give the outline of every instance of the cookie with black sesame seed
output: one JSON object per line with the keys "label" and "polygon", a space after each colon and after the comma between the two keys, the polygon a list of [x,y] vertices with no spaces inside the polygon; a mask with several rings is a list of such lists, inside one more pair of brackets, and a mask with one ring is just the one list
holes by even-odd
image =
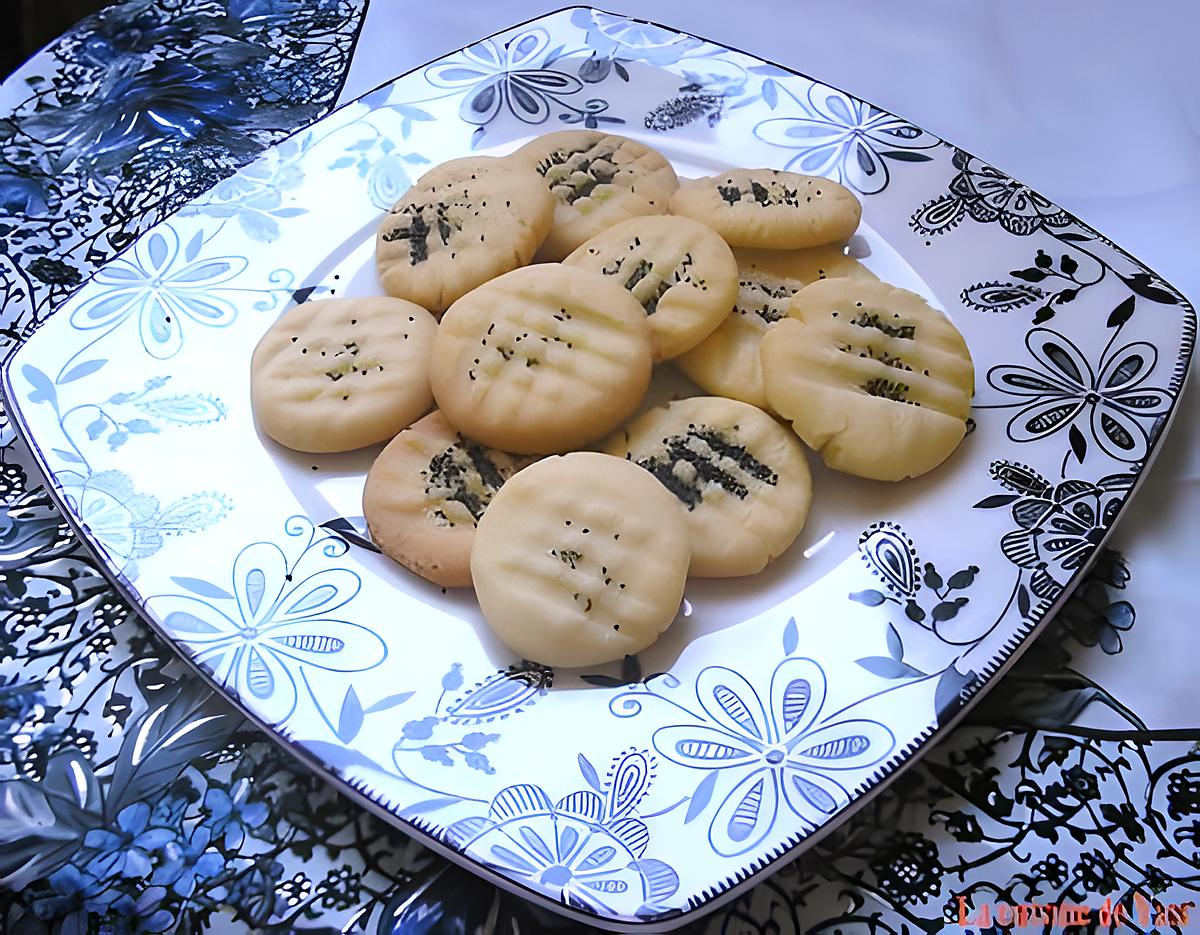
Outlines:
{"label": "cookie with black sesame seed", "polygon": [[646,314],[636,298],[610,278],[595,272],[561,264],[538,264],[507,273],[475,289],[454,304],[444,315],[433,343],[430,367],[432,389],[439,408],[462,434],[492,448],[523,454],[551,454],[573,450],[609,433],[633,413],[648,388],[652,367],[652,340]]}
{"label": "cookie with black sesame seed", "polygon": [[964,438],[974,385],[973,363],[967,344],[949,319],[918,295],[883,282],[852,279],[829,279],[806,286],[792,298],[788,316],[764,336],[760,350],[765,391],[773,410],[792,423],[795,432],[835,470],[878,480],[898,480],[926,473],[941,464]]}
{"label": "cookie with black sesame seed", "polygon": [[265,333],[253,353],[251,365],[251,404],[259,425],[270,438],[294,450],[309,452],[343,452],[388,440],[430,409],[432,401],[427,365],[438,324],[426,310],[410,302],[390,297],[325,298],[304,303],[285,312]]}
{"label": "cookie with black sesame seed", "polygon": [[715,330],[696,346],[674,360],[676,366],[708,393],[737,399],[763,409],[769,409],[762,382],[759,348],[763,335],[787,314],[792,296],[806,285],[822,279],[844,277],[875,279],[874,274],[856,260],[848,256],[841,245],[828,245],[792,251],[733,248],[738,268],[738,293],[734,307]]}
{"label": "cookie with black sesame seed", "polygon": [[861,218],[861,204],[853,193],[841,185],[828,179],[770,169],[733,169],[721,174],[684,182],[670,199],[670,213],[695,218],[716,230],[731,246],[776,249],[799,249],[845,241],[855,232]]}
{"label": "cookie with black sesame seed", "polygon": [[804,527],[811,501],[812,485],[806,455],[795,434],[757,407],[722,397],[694,397],[675,401],[644,413],[602,446],[607,453],[630,460],[649,472],[684,505],[692,548],[692,577],[729,577],[755,574],[790,547]]}
{"label": "cookie with black sesame seed", "polygon": [[424,578],[445,588],[470,586],[470,554],[477,524],[494,495],[509,477],[535,459],[516,456],[485,447],[461,436],[439,411],[433,411],[397,435],[376,458],[368,474],[363,492],[363,511],[374,541],[385,554]]}
{"label": "cookie with black sesame seed", "polygon": [[527,264],[551,227],[555,202],[536,173],[513,161],[488,157],[469,157],[448,161],[423,174],[385,216],[376,237],[376,260],[380,280],[387,294],[417,303],[437,315],[472,288],[505,272]]}
{"label": "cookie with black sesame seed", "polygon": [[692,550],[682,507],[651,475],[625,460],[594,452],[577,452],[541,460],[513,475],[497,493],[479,523],[471,555],[471,573],[483,616],[501,641],[521,657],[552,666],[574,667],[597,665],[637,653],[653,643],[672,623],[680,607]]}
{"label": "cookie with black sesame seed", "polygon": [[515,162],[533,168],[554,197],[555,203],[553,226],[537,254],[539,260],[560,261],[584,242],[609,227],[630,217],[666,213],[668,202],[680,183],[669,161],[655,150],[629,138],[593,130],[566,130],[543,135],[527,143],[509,157]]}
{"label": "cookie with black sesame seed", "polygon": [[656,362],[676,357],[706,338],[729,313],[737,293],[737,265],[731,250],[713,230],[694,220],[663,215],[632,218],[619,223],[588,240],[567,257],[563,263],[601,273],[631,292],[645,311],[653,339]]}

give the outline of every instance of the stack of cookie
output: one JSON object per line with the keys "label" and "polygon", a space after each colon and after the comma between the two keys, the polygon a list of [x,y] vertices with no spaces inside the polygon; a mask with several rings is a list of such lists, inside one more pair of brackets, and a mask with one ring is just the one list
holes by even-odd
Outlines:
{"label": "stack of cookie", "polygon": [[[949,321],[917,296],[879,282],[842,248],[859,224],[861,207],[851,192],[829,180],[764,169],[741,169],[681,184],[665,157],[636,141],[597,131],[568,131],[541,136],[506,158],[472,157],[448,162],[426,173],[384,218],[377,239],[377,269],[387,297],[314,301],[289,310],[268,332],[253,355],[254,410],[266,434],[302,451],[334,451],[387,442],[367,477],[362,503],[373,537],[385,554],[443,587],[474,585],[486,620],[509,647],[529,659],[557,666],[594,665],[638,652],[654,641],[676,616],[686,578],[756,574],[792,544],[805,524],[812,484],[802,440],[836,470],[893,481],[925,472],[943,461],[963,437],[974,379],[966,346]],[[646,395],[655,365],[671,360],[707,393],[634,415]]]}

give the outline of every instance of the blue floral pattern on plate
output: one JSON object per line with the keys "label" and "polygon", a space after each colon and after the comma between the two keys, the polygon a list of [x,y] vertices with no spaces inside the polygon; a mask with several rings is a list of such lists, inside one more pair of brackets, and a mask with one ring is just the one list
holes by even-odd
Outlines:
{"label": "blue floral pattern on plate", "polygon": [[[709,42],[600,12],[575,8],[493,37],[375,90],[244,169],[224,186],[135,239],[132,251],[85,284],[6,369],[6,391],[76,522],[108,552],[108,564],[154,625],[250,713],[413,833],[451,844],[467,867],[484,863],[518,892],[604,925],[677,921],[835,820],[949,722],[1042,622],[1076,571],[1081,545],[1057,566],[1034,545],[1016,543],[1007,513],[984,510],[995,491],[987,467],[1020,453],[1056,492],[1043,513],[1052,520],[1069,503],[1081,525],[1067,535],[1096,549],[1127,499],[1123,488],[1090,519],[1074,511],[1076,486],[1144,468],[1182,384],[1195,334],[1192,312],[1166,284],[1057,207],[986,164],[838,91]],[[1101,359],[1095,412],[1144,385],[1161,395],[1121,451],[1044,432],[1014,440],[987,410],[1012,405],[1004,389],[980,397],[975,431],[953,470],[955,496],[925,514],[900,510],[863,531],[849,553],[809,587],[701,633],[714,614],[697,614],[691,646],[663,644],[612,673],[549,676],[482,643],[472,621],[383,569],[376,554],[320,538],[297,499],[321,503],[324,476],[259,444],[241,392],[217,393],[207,363],[215,353],[236,373],[267,320],[287,300],[338,288],[322,274],[329,244],[350,243],[426,163],[524,139],[533,128],[610,124],[672,151],[702,152],[707,160],[814,166],[863,192],[866,224],[940,295],[960,295],[950,276],[970,239],[1027,284],[1041,283],[1052,248],[1063,290],[1007,290],[1009,306],[1043,300],[1083,359]],[[150,925],[174,886],[204,877],[213,841],[235,842],[262,818],[233,783],[203,799],[215,823],[208,837],[178,837],[159,882],[110,906]],[[180,547],[171,539],[131,565],[141,530],[181,499],[211,491],[228,509]],[[988,369],[1021,366],[1020,341],[998,315],[966,317],[990,305],[973,286],[955,315]],[[96,872],[140,871],[142,818],[117,794],[106,827],[133,856]],[[87,863],[56,879],[55,894],[82,904],[95,896]],[[174,400],[129,397],[171,358]],[[167,421],[189,426],[170,440],[179,471],[154,469]],[[200,132],[181,89],[170,118],[181,139]],[[956,516],[969,518],[971,542],[950,542],[937,532]],[[624,804],[652,773],[659,809]],[[38,273],[65,291],[78,273],[47,262]],[[225,493],[260,475],[283,478],[244,497]],[[833,614],[854,632],[850,642],[813,624]],[[1028,490],[1018,523],[1032,517],[1047,491]],[[40,192],[9,185],[5,198],[37,206]],[[463,671],[494,673],[460,696]],[[591,764],[608,760],[617,778],[602,783]],[[529,752],[542,758],[537,786],[528,783]],[[87,850],[93,860],[112,842],[97,836]],[[212,451],[237,451],[236,472]],[[1117,334],[1140,355],[1112,352]],[[943,576],[936,568],[961,559],[960,571]],[[937,561],[917,562],[915,541]]]}
{"label": "blue floral pattern on plate", "polygon": [[770,96],[777,108],[780,93],[790,100],[799,114],[763,120],[755,126],[755,134],[765,142],[795,151],[783,167],[794,172],[832,177],[863,194],[875,194],[887,187],[890,176],[888,161],[929,162],[933,157],[921,151],[936,147],[940,140],[908,122],[837,90],[811,82],[801,98],[784,85]]}
{"label": "blue floral pattern on plate", "polygon": [[827,697],[824,670],[812,659],[796,658],[783,660],[771,675],[767,706],[744,675],[723,666],[708,666],[696,677],[695,694],[706,717],[700,724],[675,724],[657,729],[651,738],[655,748],[662,756],[691,769],[728,771],[734,782],[710,820],[709,839],[715,852],[735,857],[757,847],[773,826],[782,803],[792,810],[809,828],[815,828],[850,801],[849,792],[838,778],[839,774],[869,767],[887,757],[895,746],[895,737],[885,725],[869,719],[847,719],[817,723]]}
{"label": "blue floral pattern on plate", "polygon": [[654,916],[667,906],[679,883],[676,871],[660,860],[643,858],[651,835],[645,822],[637,816],[638,805],[649,791],[654,775],[654,761],[645,750],[633,750],[617,755],[609,771],[607,784],[601,785],[594,767],[581,753],[579,763],[589,789],[574,792],[554,802],[540,786],[520,783],[501,790],[491,802],[487,816],[462,819],[445,830],[445,840],[489,866],[521,879],[528,886],[542,890],[566,904],[607,915]]}
{"label": "blue floral pattern on plate", "polygon": [[315,549],[327,559],[344,553],[348,547],[339,537],[319,537],[307,517],[294,517],[285,525],[288,536],[308,539],[298,558],[291,560],[278,545],[267,541],[251,544],[238,554],[231,571],[231,593],[213,582],[191,577],[173,577],[174,581],[192,593],[154,596],[150,600],[167,627],[189,646],[194,660],[237,697],[255,700],[258,714],[270,724],[282,727],[296,708],[298,681],[305,679],[305,665],[336,672],[361,672],[382,664],[388,655],[385,643],[368,627],[340,619],[337,613],[357,596],[362,582],[358,574],[346,568],[324,567],[310,573],[305,558]]}

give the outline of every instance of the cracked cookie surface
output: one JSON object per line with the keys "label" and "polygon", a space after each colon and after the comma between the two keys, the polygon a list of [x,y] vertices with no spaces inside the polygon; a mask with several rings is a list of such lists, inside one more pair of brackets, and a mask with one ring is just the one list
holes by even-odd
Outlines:
{"label": "cracked cookie surface", "polygon": [[505,272],[527,264],[549,230],[554,214],[554,201],[535,172],[506,160],[488,157],[468,157],[443,163],[423,175],[383,218],[376,239],[376,263],[386,293],[413,301],[437,314],[473,288]]}
{"label": "cracked cookie surface", "polygon": [[374,541],[385,554],[424,578],[443,587],[470,586],[470,554],[477,524],[495,495],[509,477],[534,460],[488,448],[461,436],[440,411],[434,411],[399,433],[377,457],[368,474],[363,495],[363,511]]}
{"label": "cracked cookie surface", "polygon": [[558,453],[578,448],[610,432],[633,412],[647,391],[652,369],[652,339],[643,308],[626,289],[599,273],[560,264],[539,264],[510,272],[477,288],[454,304],[444,315],[434,344],[430,363],[433,394],[446,417],[467,437],[500,450],[530,454]]}
{"label": "cracked cookie surface", "polygon": [[675,359],[675,365],[707,392],[740,400],[763,409],[770,409],[763,387],[759,349],[764,334],[787,315],[792,296],[806,285],[823,279],[844,277],[874,279],[874,274],[856,260],[846,255],[841,245],[828,245],[804,250],[787,251],[735,248],[733,252],[738,268],[738,292],[734,307],[714,331],[696,346]]}
{"label": "cracked cookie surface", "polygon": [[648,216],[626,220],[589,239],[566,258],[565,264],[595,271],[620,284],[634,296],[645,311],[653,339],[655,361],[676,357],[706,338],[728,314],[736,296],[737,266],[731,250],[715,232],[698,222],[682,217]]}
{"label": "cracked cookie surface", "polygon": [[294,450],[318,453],[345,451],[385,441],[426,412],[432,404],[428,366],[437,324],[426,310],[410,302],[388,297],[318,299],[304,303],[285,312],[266,332],[253,353],[251,367],[251,402],[259,426],[274,440]]}
{"label": "cracked cookie surface", "polygon": [[561,261],[582,243],[609,227],[633,216],[664,214],[679,183],[672,165],[657,151],[626,137],[589,130],[552,132],[532,140],[510,156],[513,161],[533,169],[553,196],[555,206],[553,225],[537,254],[539,260]]}
{"label": "cracked cookie surface", "polygon": [[731,246],[776,249],[802,249],[846,240],[855,232],[861,218],[861,204],[850,190],[829,179],[770,169],[731,169],[724,173],[684,182],[670,199],[670,213],[695,218],[716,230]]}
{"label": "cracked cookie surface", "polygon": [[763,338],[760,349],[765,390],[772,408],[791,423],[802,440],[819,453],[830,468],[878,480],[898,480],[923,474],[941,464],[964,438],[974,385],[973,363],[965,341],[949,319],[916,294],[882,282],[834,279],[811,284],[793,296],[788,316]]}
{"label": "cracked cookie surface", "polygon": [[812,495],[811,477],[803,448],[795,434],[753,405],[719,397],[692,397],[648,411],[610,438],[603,447],[607,453],[630,460],[652,475],[684,505],[693,552],[690,574],[697,577],[724,577],[756,574],[793,544],[807,517]]}

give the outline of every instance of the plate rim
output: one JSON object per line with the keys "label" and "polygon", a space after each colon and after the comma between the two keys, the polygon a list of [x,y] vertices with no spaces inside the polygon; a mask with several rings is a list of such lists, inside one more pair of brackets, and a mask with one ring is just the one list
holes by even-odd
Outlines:
{"label": "plate rim", "polygon": [[[47,458],[26,421],[23,404],[13,392],[12,370],[42,329],[41,325],[0,363],[0,389],[11,424],[32,455],[37,468],[49,482],[45,490],[85,549],[95,558],[105,578],[169,648],[219,696],[282,748],[358,805],[421,842],[426,847],[491,884],[560,915],[610,931],[629,933],[672,930],[722,907],[809,850],[851,818],[947,736],[1013,666],[1065,604],[1094,565],[1156,462],[1181,406],[1193,369],[1197,324],[1195,308],[1185,295],[1133,254],[1070,211],[1058,206],[1070,220],[1082,225],[1146,271],[1150,271],[1179,294],[1183,328],[1176,365],[1179,369],[1177,395],[1150,442],[1145,458],[1125,498],[1084,561],[1049,605],[1022,621],[978,674],[977,686],[950,717],[925,730],[877,766],[877,773],[855,788],[851,801],[830,819],[797,840],[793,837],[726,876],[721,889],[705,888],[687,900],[687,908],[675,908],[633,923],[563,903],[492,869],[442,839],[426,819],[398,815],[360,787],[366,784],[345,778],[294,739],[290,728],[270,726],[190,657],[154,617],[125,575],[100,557],[104,554],[68,506]],[[722,42],[649,19],[606,10],[590,4],[575,2],[503,27],[401,72],[327,111],[316,123],[320,123],[395,82],[491,38],[579,9],[661,29],[743,55],[839,92],[894,117],[893,112],[796,69]],[[41,324],[49,320],[105,267],[134,248],[140,236],[115,253],[66,297]],[[311,129],[312,123],[276,140],[247,163]],[[160,220],[164,224],[205,193],[200,193]],[[941,142],[972,158],[974,154],[932,133]]]}

